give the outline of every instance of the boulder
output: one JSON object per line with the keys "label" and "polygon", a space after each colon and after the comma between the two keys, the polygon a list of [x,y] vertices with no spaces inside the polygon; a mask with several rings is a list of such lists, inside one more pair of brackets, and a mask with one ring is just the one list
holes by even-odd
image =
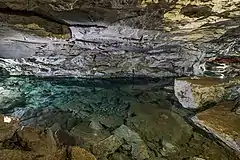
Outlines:
{"label": "boulder", "polygon": [[54,135],[55,135],[58,145],[63,146],[72,146],[81,145],[82,143],[80,138],[79,140],[79,138],[72,135],[72,134],[67,131],[60,129],[56,131]]}
{"label": "boulder", "polygon": [[92,120],[89,125],[89,127],[95,130],[99,130],[103,129],[103,126],[98,122],[100,121]]}
{"label": "boulder", "polygon": [[67,156],[66,149],[64,148],[62,149],[60,149],[53,153],[42,158],[39,159],[41,160],[66,160]]}
{"label": "boulder", "polygon": [[95,156],[89,152],[84,149],[83,149],[79,147],[72,147],[71,152],[71,159],[74,160],[97,160]]}
{"label": "boulder", "polygon": [[169,142],[165,141],[167,140],[162,140],[162,148],[161,152],[162,156],[167,157],[172,154],[176,154],[179,150],[178,148]]}
{"label": "boulder", "polygon": [[84,148],[86,148],[90,149],[92,145],[94,145],[110,136],[110,133],[106,130],[95,130],[89,127],[88,124],[89,123],[79,123],[79,124],[72,128],[70,132],[70,133],[78,139],[82,141]]}
{"label": "boulder", "polygon": [[115,153],[111,156],[110,160],[131,160],[126,154],[122,153]]}
{"label": "boulder", "polygon": [[[187,140],[191,137],[192,127],[180,116],[176,113],[175,113],[170,109],[166,109],[171,106],[160,105],[156,105],[149,103],[132,103],[130,109],[130,114],[131,112],[134,116],[128,118],[127,121],[127,125],[132,129],[139,132],[138,133],[142,139],[147,140],[153,143],[157,143],[155,147],[151,147],[158,152],[159,142],[161,145],[161,143],[163,139],[168,142],[172,144],[181,143],[186,143]],[[134,138],[129,138],[132,139]]]}
{"label": "boulder", "polygon": [[112,135],[107,138],[101,141],[94,145],[93,146],[92,150],[95,156],[96,155],[98,157],[105,157],[110,154],[114,153],[123,143],[124,141],[120,137],[113,135]]}
{"label": "boulder", "polygon": [[240,128],[239,126],[240,116],[231,111],[234,106],[234,102],[230,101],[226,101],[218,103],[215,107],[214,105],[214,107],[199,113],[195,116],[190,119],[194,122],[195,126],[196,125],[208,133],[212,134],[214,136],[218,139],[225,143],[225,144],[239,153],[240,153]]}
{"label": "boulder", "polygon": [[132,143],[138,142],[142,142],[143,141],[139,135],[139,134],[134,131],[133,131],[128,127],[125,125],[121,125],[120,127],[113,131],[115,132],[113,132],[114,134],[115,135],[123,139],[127,142],[131,144]]}
{"label": "boulder", "polygon": [[19,124],[19,122],[12,117],[4,116],[5,115],[0,115],[0,142],[2,142],[11,138],[19,127],[20,127]]}
{"label": "boulder", "polygon": [[101,116],[99,119],[100,123],[105,126],[109,128],[112,128],[120,126],[122,123],[123,125],[123,118],[114,116]]}
{"label": "boulder", "polygon": [[39,155],[33,152],[25,151],[18,150],[14,150],[4,149],[5,150],[0,150],[0,155],[1,155],[0,159],[3,160],[25,160],[36,159],[40,156]]}
{"label": "boulder", "polygon": [[28,149],[37,153],[41,155],[46,156],[55,153],[57,150],[57,145],[52,133],[52,132],[49,128],[46,133],[45,133],[40,130],[36,128],[27,127],[23,127],[23,128],[17,131],[17,135],[21,138],[21,142],[19,143],[25,144],[25,145]]}
{"label": "boulder", "polygon": [[123,139],[130,145],[131,145],[131,151],[132,157],[141,160],[145,160],[143,159],[149,158],[148,149],[146,145],[139,135],[134,131],[131,130],[131,129],[124,125],[121,125],[120,127],[113,131],[114,135]]}
{"label": "boulder", "polygon": [[25,100],[23,96],[22,97],[21,92],[14,90],[7,89],[4,87],[0,87],[0,96],[1,94],[0,101],[0,108],[1,110],[8,109],[10,110],[11,109],[15,107],[22,107],[22,106],[25,102]]}
{"label": "boulder", "polygon": [[192,157],[188,160],[206,160],[204,158],[194,157]]}
{"label": "boulder", "polygon": [[[228,159],[226,158],[234,159],[235,155],[233,154],[210,139],[207,138],[194,130],[191,125],[189,125],[183,117],[176,113],[169,107],[170,109],[161,102],[161,104],[157,105],[146,103],[132,103],[130,107],[131,116],[127,120],[127,126],[138,133],[141,138],[145,143],[150,153],[149,152],[150,159],[154,159],[158,160],[165,155],[167,159],[183,159],[187,157],[193,157],[197,155],[203,155],[203,158],[216,159]],[[178,109],[186,110],[182,108]],[[135,137],[130,139],[136,139]],[[233,155],[230,157],[228,156]]]}
{"label": "boulder", "polygon": [[181,78],[175,79],[174,87],[175,95],[184,108],[197,109],[205,106],[208,104],[212,103],[216,103],[220,101],[224,98],[226,90],[231,86],[238,85],[240,84],[240,80],[239,77],[233,78],[224,79],[205,77],[193,77],[187,78]]}

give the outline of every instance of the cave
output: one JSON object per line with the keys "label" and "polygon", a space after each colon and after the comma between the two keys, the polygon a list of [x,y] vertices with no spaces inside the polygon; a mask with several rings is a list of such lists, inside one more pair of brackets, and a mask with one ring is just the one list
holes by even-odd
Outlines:
{"label": "cave", "polygon": [[0,153],[3,159],[22,160],[40,159],[49,160],[188,160],[240,160],[240,8],[240,1],[236,0],[228,1],[222,0],[46,0],[0,0]]}

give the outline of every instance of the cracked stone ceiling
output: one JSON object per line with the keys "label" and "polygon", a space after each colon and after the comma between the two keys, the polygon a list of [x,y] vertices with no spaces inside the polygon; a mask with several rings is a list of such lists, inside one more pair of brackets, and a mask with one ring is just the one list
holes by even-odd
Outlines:
{"label": "cracked stone ceiling", "polygon": [[217,76],[234,76],[239,75],[240,68],[239,63],[240,59],[237,63],[216,64],[210,63],[217,57],[235,58],[237,61],[240,51],[239,43],[240,31],[240,0],[144,0],[140,1],[134,0],[94,0],[90,1],[76,0],[0,0],[0,10],[1,25],[0,34],[1,38],[0,49],[0,68],[2,68],[2,74],[19,75],[58,76],[87,77],[119,77],[132,75],[154,77],[170,77],[208,74],[212,72]]}

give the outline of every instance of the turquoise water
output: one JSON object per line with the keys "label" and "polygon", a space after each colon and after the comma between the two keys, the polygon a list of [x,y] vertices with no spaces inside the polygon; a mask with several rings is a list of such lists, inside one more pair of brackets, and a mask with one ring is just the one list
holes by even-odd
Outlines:
{"label": "turquoise water", "polygon": [[[39,79],[32,77],[2,77],[0,81],[0,112],[4,114],[13,116],[19,118],[22,125],[46,128],[58,124],[64,130],[85,140],[81,146],[91,151],[91,147],[97,125],[91,125],[96,123],[100,125],[101,130],[108,133],[100,136],[111,135],[114,130],[123,124],[129,127],[132,131],[137,132],[147,147],[148,159],[190,159],[197,158],[226,160],[233,159],[237,159],[231,150],[227,149],[220,145],[214,140],[205,135],[200,134],[196,128],[191,126],[186,120],[193,112],[183,109],[177,101],[173,93],[173,79],[148,79],[144,78],[140,79],[117,79],[107,80],[63,78],[57,78]],[[121,147],[116,152],[123,154],[130,159],[137,159],[132,157],[131,152]],[[106,157],[108,159],[113,159],[115,152]],[[76,131],[76,126],[81,129]]]}

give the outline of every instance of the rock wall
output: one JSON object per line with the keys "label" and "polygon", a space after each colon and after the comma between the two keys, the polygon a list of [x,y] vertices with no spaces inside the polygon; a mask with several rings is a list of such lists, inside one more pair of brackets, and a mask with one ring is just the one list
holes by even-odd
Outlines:
{"label": "rock wall", "polygon": [[[14,0],[0,0],[1,16],[2,20],[0,30],[1,31],[0,54],[1,59],[0,68],[4,68],[11,75],[63,76],[84,77],[118,77],[134,75],[138,76],[161,77],[198,75],[209,74],[209,70],[215,73],[219,73],[219,67],[212,67],[211,63],[206,64],[207,59],[219,56],[239,56],[239,36],[238,32],[239,28],[239,2],[235,0],[230,2],[225,0],[195,1],[182,0],[160,1],[92,1],[70,0],[53,1],[49,0],[42,1],[34,0],[30,2],[25,0],[18,1]],[[224,72],[215,76],[234,76],[239,74],[239,65],[235,63],[229,63],[227,72],[223,67]]]}

